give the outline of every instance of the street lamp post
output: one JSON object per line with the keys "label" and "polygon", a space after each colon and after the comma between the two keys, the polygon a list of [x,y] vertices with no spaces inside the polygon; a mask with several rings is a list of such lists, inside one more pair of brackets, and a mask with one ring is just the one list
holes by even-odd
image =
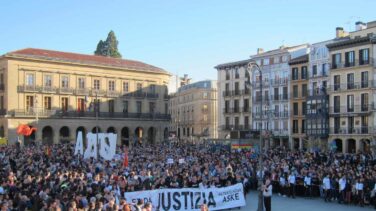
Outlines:
{"label": "street lamp post", "polygon": [[97,146],[97,150],[99,150],[99,147],[100,145],[98,141],[98,131],[99,133],[98,129],[99,125],[98,123],[99,113],[99,105],[98,96],[98,92],[96,92],[96,114],[95,112],[96,118],[96,140],[98,145]]}
{"label": "street lamp post", "polygon": [[[262,159],[263,153],[262,145],[263,137],[262,139],[263,112],[262,108],[263,104],[262,89],[262,73],[261,69],[257,63],[251,62],[249,63],[248,64],[248,70],[249,74],[248,83],[250,86],[251,82],[251,76],[252,78],[251,72],[252,74],[251,69],[252,67],[256,67],[257,71],[258,71],[260,76],[259,80],[260,84],[260,117],[261,125],[260,129],[259,146],[260,150],[259,155],[259,171],[260,173],[258,181],[259,194],[258,199],[258,207],[257,211],[263,211],[263,193],[262,189],[263,179],[263,157]],[[252,98],[252,92],[250,92]]]}

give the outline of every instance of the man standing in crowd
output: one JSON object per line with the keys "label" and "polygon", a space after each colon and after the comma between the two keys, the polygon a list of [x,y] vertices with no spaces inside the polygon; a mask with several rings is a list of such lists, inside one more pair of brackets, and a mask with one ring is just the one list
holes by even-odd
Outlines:
{"label": "man standing in crowd", "polygon": [[295,198],[295,191],[296,179],[295,175],[293,171],[292,170],[288,178],[289,190],[289,197]]}
{"label": "man standing in crowd", "polygon": [[359,178],[356,181],[355,187],[356,195],[356,201],[358,201],[358,202],[361,206],[362,208],[364,205],[363,190],[364,188],[363,179]]}
{"label": "man standing in crowd", "polygon": [[311,181],[311,177],[310,174],[306,174],[306,176],[304,178],[304,182],[305,194],[304,194],[305,196],[310,198],[312,195]]}
{"label": "man standing in crowd", "polygon": [[265,181],[262,187],[263,195],[265,210],[267,211],[271,211],[271,205],[272,189],[273,187],[269,178],[269,176],[266,176]]}
{"label": "man standing in crowd", "polygon": [[325,202],[330,202],[331,200],[331,183],[330,178],[328,173],[323,180],[323,184],[322,182],[324,193],[324,198]]}
{"label": "man standing in crowd", "polygon": [[339,181],[339,195],[338,199],[339,198],[338,202],[341,203],[343,203],[345,201],[346,195],[345,189],[346,187],[346,178],[344,174]]}

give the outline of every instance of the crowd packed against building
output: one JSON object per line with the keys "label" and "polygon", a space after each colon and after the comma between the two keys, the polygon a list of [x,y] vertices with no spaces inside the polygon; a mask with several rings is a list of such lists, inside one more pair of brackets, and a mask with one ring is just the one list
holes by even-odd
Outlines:
{"label": "crowd packed against building", "polygon": [[[375,158],[376,134],[376,21],[366,23],[356,22],[356,31],[346,32],[342,27],[336,27],[336,37],[322,42],[292,46],[284,46],[268,51],[258,48],[256,54],[247,59],[216,65],[218,80],[203,80],[192,83],[186,74],[182,79],[162,69],[139,61],[30,48],[10,52],[0,57],[0,141],[7,140],[7,145],[0,148],[0,204],[2,210],[78,210],[107,210],[152,209],[150,203],[133,203],[123,197],[125,192],[170,188],[187,188],[225,187],[239,183],[243,184],[245,192],[257,188],[258,179],[269,178],[273,186],[272,192],[291,197],[322,197],[326,202],[335,201],[346,204],[375,205],[376,177]],[[73,144],[80,133],[85,143],[88,132],[117,134],[117,157],[110,161],[81,158],[73,155]],[[207,144],[213,139],[230,143],[235,141],[246,141],[258,134],[263,138],[262,144],[251,150],[247,149],[233,150],[222,144],[217,145]],[[129,167],[124,167],[122,161],[123,145],[129,148]],[[27,125],[31,134],[25,135],[16,134],[18,125]],[[185,162],[166,165],[167,157],[177,161],[183,157]],[[261,155],[263,159],[262,169],[256,164]],[[266,149],[261,154],[256,148]]]}

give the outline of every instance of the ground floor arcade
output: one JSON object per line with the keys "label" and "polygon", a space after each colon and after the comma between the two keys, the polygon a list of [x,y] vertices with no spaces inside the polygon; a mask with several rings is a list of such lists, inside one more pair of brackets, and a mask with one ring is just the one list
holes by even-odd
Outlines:
{"label": "ground floor arcade", "polygon": [[[10,144],[15,143],[20,138],[25,143],[36,141],[40,141],[45,144],[49,144],[63,142],[72,142],[76,140],[77,134],[81,131],[83,135],[83,139],[85,142],[86,134],[90,132],[95,133],[113,133],[117,134],[117,143],[127,145],[138,142],[154,144],[168,139],[168,121],[160,120],[141,121],[139,120],[118,120],[114,119],[98,120],[98,121],[87,119],[39,119],[37,122],[33,119],[8,119],[2,121],[4,129],[4,134],[8,139]],[[16,130],[19,124],[27,124],[31,128],[35,127],[38,129],[28,137],[20,136],[17,135]]]}

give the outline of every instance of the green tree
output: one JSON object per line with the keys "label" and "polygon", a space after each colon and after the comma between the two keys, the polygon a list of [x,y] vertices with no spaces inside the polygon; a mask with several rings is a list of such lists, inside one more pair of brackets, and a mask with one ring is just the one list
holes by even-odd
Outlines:
{"label": "green tree", "polygon": [[106,56],[117,58],[121,58],[122,57],[119,51],[118,50],[118,42],[116,38],[115,33],[111,30],[108,35],[106,40],[104,41],[100,40],[98,44],[97,43],[97,48],[95,52],[94,53],[95,55]]}
{"label": "green tree", "polygon": [[97,45],[96,51],[94,53],[95,55],[99,55],[106,56],[105,54],[106,52],[104,50],[104,46],[105,44],[101,39]]}

